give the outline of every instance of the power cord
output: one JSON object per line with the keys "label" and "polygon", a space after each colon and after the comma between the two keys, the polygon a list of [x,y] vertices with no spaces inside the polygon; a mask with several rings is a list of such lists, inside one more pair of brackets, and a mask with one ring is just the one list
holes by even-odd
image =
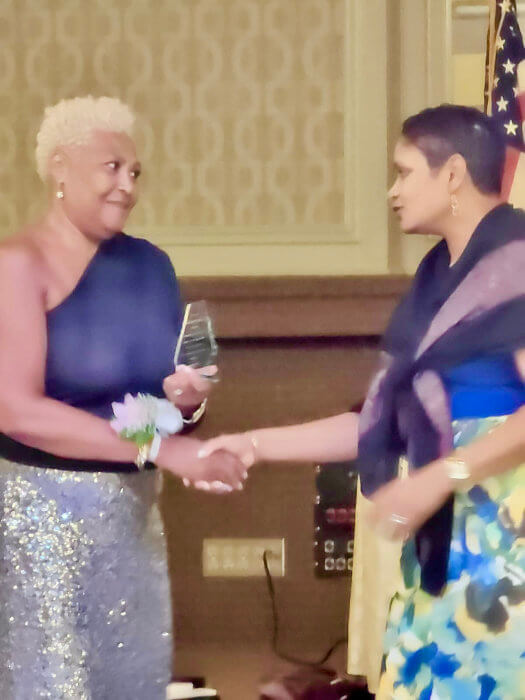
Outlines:
{"label": "power cord", "polygon": [[317,668],[322,667],[330,658],[337,648],[349,640],[346,636],[339,639],[333,644],[329,648],[322,658],[317,661],[311,661],[298,658],[280,651],[278,642],[279,634],[279,621],[275,591],[273,580],[269,569],[268,560],[268,556],[273,553],[268,550],[264,550],[262,557],[266,578],[272,609],[272,650],[278,657],[286,661],[300,665]]}

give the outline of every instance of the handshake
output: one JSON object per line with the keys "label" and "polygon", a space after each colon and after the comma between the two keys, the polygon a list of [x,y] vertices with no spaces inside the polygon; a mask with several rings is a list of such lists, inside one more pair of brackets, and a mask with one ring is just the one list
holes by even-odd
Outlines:
{"label": "handshake", "polygon": [[[170,440],[164,442],[162,452],[156,462],[157,466],[168,470],[182,478],[185,486],[219,494],[230,493],[235,490],[241,490],[248,475],[248,470],[257,460],[257,442],[253,433],[240,433],[229,435],[225,435],[203,442],[184,437],[185,446],[181,448],[181,441],[177,447],[177,454],[169,449]],[[178,365],[175,373],[165,378],[163,386],[166,397],[176,406],[183,411],[188,406],[195,406],[206,400],[212,387],[210,380],[217,375],[217,365],[212,365],[198,369],[184,365]],[[185,464],[179,464],[181,459],[180,450],[184,452],[188,447],[195,453],[187,456]],[[166,452],[170,453],[167,460],[165,456]]]}
{"label": "handshake", "polygon": [[249,468],[255,464],[259,457],[257,451],[258,443],[254,434],[250,432],[220,436],[204,442],[187,437],[164,440],[156,463],[159,468],[167,470],[180,477],[186,487],[190,487],[216,494],[227,494],[237,490],[242,490]]}
{"label": "handshake", "polygon": [[[254,435],[250,433],[225,435],[209,440],[200,448],[197,456],[201,460],[207,460],[207,466],[213,470],[212,461],[222,461],[222,468],[226,470],[224,479],[215,479],[211,481],[203,480],[193,482],[195,488],[219,494],[230,493],[235,489],[242,490],[244,481],[248,478],[248,470],[257,460],[257,441]],[[183,479],[184,485],[189,487],[192,483],[189,479]]]}

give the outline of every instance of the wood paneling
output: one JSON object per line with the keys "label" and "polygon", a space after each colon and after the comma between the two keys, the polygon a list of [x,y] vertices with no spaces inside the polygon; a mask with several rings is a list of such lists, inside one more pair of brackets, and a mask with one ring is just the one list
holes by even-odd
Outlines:
{"label": "wood paneling", "polygon": [[[264,579],[204,579],[201,572],[202,539],[210,537],[284,537],[286,541],[286,576],[275,583],[281,626],[282,647],[291,654],[311,658],[320,656],[334,641],[346,634],[349,579],[316,579],[313,564],[313,537],[314,465],[278,464],[255,466],[243,492],[223,498],[185,489],[178,480],[167,478],[163,498],[174,592],[174,611],[180,663],[176,665],[177,673],[208,672],[208,681],[224,693],[228,689],[227,700],[249,700],[257,697],[257,683],[273,664],[268,650],[271,637],[271,607]],[[377,336],[367,335],[371,330],[380,331],[381,320],[407,282],[403,279],[365,280],[278,280],[272,286],[261,280],[183,281],[186,298],[207,298],[212,304],[220,337],[220,380],[211,399],[207,417],[196,434],[201,437],[271,425],[282,425],[309,420],[345,411],[364,395],[377,358]],[[217,648],[223,649],[221,664],[209,657]],[[335,335],[320,335],[326,327],[334,329]],[[331,326],[327,325],[326,317],[331,316]]]}
{"label": "wood paneling", "polygon": [[213,317],[218,338],[339,337],[348,337],[381,334],[400,296],[408,287],[410,277],[403,275],[391,276],[323,277],[274,277],[184,278],[181,283],[184,294],[188,300],[207,298]]}

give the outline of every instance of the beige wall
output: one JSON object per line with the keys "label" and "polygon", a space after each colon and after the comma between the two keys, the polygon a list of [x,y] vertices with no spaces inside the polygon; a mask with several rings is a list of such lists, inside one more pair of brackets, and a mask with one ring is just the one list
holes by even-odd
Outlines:
{"label": "beige wall", "polygon": [[0,235],[7,235],[36,214],[42,203],[42,188],[34,173],[32,152],[35,133],[45,105],[64,97],[88,93],[117,95],[128,101],[141,117],[137,138],[145,166],[142,198],[127,230],[148,236],[170,252],[180,275],[353,274],[412,270],[430,241],[402,238],[387,212],[385,193],[390,175],[388,160],[402,118],[423,107],[462,94],[450,74],[451,12],[448,0],[134,0],[8,0],[0,5]]}
{"label": "beige wall", "polygon": [[[486,35],[488,22],[488,0],[454,0],[452,16],[452,65],[453,87],[452,94],[455,102],[483,108],[484,91]],[[518,17],[521,27],[525,26],[525,4],[522,0],[517,3]]]}

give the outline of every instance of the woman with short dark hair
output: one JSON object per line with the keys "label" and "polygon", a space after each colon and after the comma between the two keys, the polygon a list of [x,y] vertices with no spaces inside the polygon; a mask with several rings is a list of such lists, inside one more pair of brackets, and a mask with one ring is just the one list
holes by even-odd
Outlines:
{"label": "woman with short dark hair", "polygon": [[[260,460],[333,461],[357,458],[363,492],[372,502],[371,523],[388,538],[406,539],[401,560],[403,585],[392,598],[387,629],[383,670],[377,698],[451,698],[465,700],[494,697],[516,700],[524,697],[525,647],[525,279],[525,212],[502,202],[500,192],[505,147],[489,119],[473,108],[444,105],[417,114],[405,122],[393,156],[397,176],[388,196],[405,232],[439,235],[442,239],[421,262],[409,291],[396,310],[382,341],[382,362],[360,415],[346,414],[299,426],[258,430],[235,436],[224,436],[209,443],[203,454],[219,448],[229,449],[250,465]],[[407,477],[399,478],[399,463],[409,461]]]}
{"label": "woman with short dark hair", "polygon": [[418,147],[424,154],[431,169],[440,168],[455,153],[460,154],[465,160],[470,177],[475,187],[484,193],[499,195],[501,190],[502,173],[505,157],[505,142],[497,125],[490,117],[474,108],[458,105],[446,104],[436,108],[428,108],[406,119],[402,126],[401,135],[404,140]]}

